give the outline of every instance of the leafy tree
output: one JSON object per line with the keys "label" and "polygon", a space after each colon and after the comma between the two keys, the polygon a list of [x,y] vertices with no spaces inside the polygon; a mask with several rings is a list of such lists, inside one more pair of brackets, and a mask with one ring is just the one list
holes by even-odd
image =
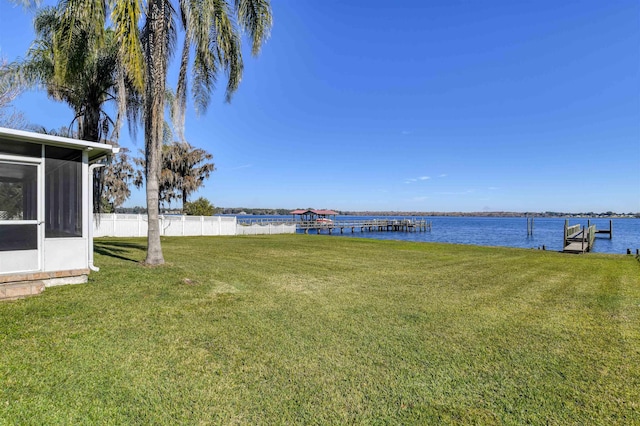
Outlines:
{"label": "leafy tree", "polygon": [[204,197],[200,197],[193,202],[185,202],[183,210],[186,215],[203,216],[210,216],[214,214],[215,210],[214,206]]}
{"label": "leafy tree", "polygon": [[[212,159],[212,155],[202,149],[193,147],[187,142],[174,142],[170,144],[164,144],[162,148],[162,169],[159,181],[159,203],[170,205],[173,200],[182,200],[184,205],[188,200],[188,196],[204,185],[204,181],[209,177],[211,172],[215,170],[214,164],[206,161]],[[142,171],[138,170],[134,183],[137,187],[141,187],[144,181]],[[140,158],[133,159],[142,170],[145,166],[145,158]]]}
{"label": "leafy tree", "polygon": [[99,183],[101,187],[98,192],[101,196],[100,201],[101,205],[107,207],[104,211],[114,212],[116,208],[122,205],[129,197],[131,193],[130,189],[130,185],[134,177],[134,169],[128,154],[128,149],[124,148],[120,148],[120,152],[112,156],[111,161],[105,168],[102,179]]}

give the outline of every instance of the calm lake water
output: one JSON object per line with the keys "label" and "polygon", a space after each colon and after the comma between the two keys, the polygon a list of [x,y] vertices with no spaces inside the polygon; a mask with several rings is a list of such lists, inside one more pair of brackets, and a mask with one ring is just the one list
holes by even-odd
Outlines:
{"label": "calm lake water", "polygon": [[[432,230],[425,232],[358,232],[352,233],[345,229],[345,234],[335,233],[331,234],[337,238],[370,238],[388,240],[400,240],[422,242],[436,242],[490,246],[500,246],[537,249],[544,245],[547,250],[562,250],[564,218],[534,218],[534,236],[527,236],[527,218],[450,217],[425,217],[432,222]],[[613,219],[613,238],[597,236],[593,252],[606,253],[625,254],[628,248],[634,253],[640,246],[640,219]],[[609,229],[609,219],[591,219],[591,223],[596,225],[597,229]],[[569,219],[569,225],[580,224],[586,226],[588,218]],[[338,216],[338,220],[375,218],[372,216]],[[276,218],[273,216],[241,216],[238,218]],[[288,220],[292,216],[282,216]],[[407,217],[391,217],[401,219]]]}

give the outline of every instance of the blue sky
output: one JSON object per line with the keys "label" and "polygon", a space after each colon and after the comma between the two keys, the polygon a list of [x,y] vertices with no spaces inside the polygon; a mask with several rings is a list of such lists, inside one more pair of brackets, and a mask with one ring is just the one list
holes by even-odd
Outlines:
{"label": "blue sky", "polygon": [[[339,210],[640,212],[640,4],[637,0],[595,1],[430,1],[326,0],[320,1],[272,0],[274,23],[272,34],[258,59],[245,54],[245,74],[240,88],[229,105],[223,102],[221,90],[215,94],[207,113],[198,117],[192,110],[187,116],[186,140],[213,153],[217,169],[196,196],[203,196],[221,207],[330,208]],[[0,55],[10,60],[24,54],[33,38],[30,14],[4,0],[0,0]],[[47,99],[43,93],[27,93],[15,104],[33,122],[53,129],[69,123],[73,117],[66,106]],[[144,146],[141,133],[135,142],[125,133],[121,144],[136,150]],[[136,190],[126,205],[144,205],[144,195]]]}

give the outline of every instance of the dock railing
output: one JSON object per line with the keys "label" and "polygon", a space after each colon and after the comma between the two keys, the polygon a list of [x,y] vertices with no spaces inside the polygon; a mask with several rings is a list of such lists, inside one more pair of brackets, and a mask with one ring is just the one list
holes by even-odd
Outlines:
{"label": "dock railing", "polygon": [[574,237],[581,232],[581,225],[579,224],[574,225],[570,226],[568,224],[568,220],[565,220],[564,231],[564,242],[563,247],[566,247],[568,242],[569,238]]}
{"label": "dock railing", "polygon": [[576,253],[584,253],[592,249],[594,245],[596,235],[598,232],[595,224],[588,223],[586,227],[579,224],[570,226],[568,225],[568,221],[565,221],[564,232],[564,245],[563,252]]}

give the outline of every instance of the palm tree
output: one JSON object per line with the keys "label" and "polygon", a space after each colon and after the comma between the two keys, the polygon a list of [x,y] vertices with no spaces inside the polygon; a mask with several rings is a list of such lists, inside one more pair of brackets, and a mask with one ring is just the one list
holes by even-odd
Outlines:
{"label": "palm tree", "polygon": [[[193,80],[192,89],[196,106],[203,112],[208,104],[211,92],[215,89],[218,74],[223,70],[228,76],[226,95],[227,102],[237,89],[241,79],[243,67],[240,40],[240,31],[246,32],[251,39],[253,55],[257,55],[263,43],[268,37],[272,22],[269,0],[235,0],[232,6],[228,0],[178,0],[176,8],[171,0],[147,0],[142,29],[139,33],[136,26],[142,19],[143,0],[134,1],[112,0],[111,18],[119,41],[121,62],[139,88],[144,88],[145,172],[148,217],[148,233],[147,264],[164,264],[160,240],[158,213],[159,180],[161,171],[164,116],[164,107],[168,62],[175,49],[177,34],[176,18],[178,18],[184,33],[175,109],[180,135],[182,126],[187,95],[187,74],[190,63]],[[105,3],[92,0],[67,0],[69,15],[92,22],[95,28],[103,26],[106,15],[105,9],[95,5]],[[192,50],[194,57],[191,63],[190,58]]]}
{"label": "palm tree", "polygon": [[[205,181],[215,169],[214,163],[206,162],[214,157],[203,149],[193,147],[187,142],[176,141],[172,143],[164,143],[162,147],[162,168],[159,180],[159,201],[160,205],[170,204],[175,200],[182,200],[183,208],[188,202],[188,196],[203,186]],[[144,181],[142,173],[138,169],[136,173],[134,183],[138,188],[142,187]],[[144,170],[145,166],[145,158],[135,158],[133,162]]]}
{"label": "palm tree", "polygon": [[[205,111],[221,71],[227,74],[226,100],[230,101],[241,80],[243,68],[241,48],[241,32],[246,33],[251,40],[252,54],[257,55],[262,45],[269,35],[272,19],[269,0],[232,0],[199,0],[63,0],[63,25],[57,28],[52,39],[56,62],[54,77],[60,81],[72,78],[77,71],[73,47],[78,28],[84,31],[87,39],[100,43],[105,40],[104,30],[109,10],[118,52],[118,66],[123,69],[134,87],[144,95],[143,115],[145,135],[145,173],[148,216],[148,233],[147,264],[163,264],[158,213],[159,180],[161,170],[165,96],[168,64],[177,44],[177,20],[184,32],[176,99],[174,109],[180,137],[182,133],[188,86],[187,75],[190,66],[193,81],[192,92],[196,107],[201,112]],[[121,95],[119,111],[123,112],[125,99]],[[14,2],[31,3],[27,0],[14,0]],[[119,87],[125,85],[121,77]]]}
{"label": "palm tree", "polygon": [[178,197],[182,200],[183,206],[188,202],[188,196],[204,185],[204,181],[209,178],[211,172],[215,170],[214,164],[206,161],[214,158],[211,154],[202,149],[193,147],[186,141],[177,141],[170,145],[164,157],[164,165],[162,173],[167,169],[171,175],[170,179],[179,193]]}
{"label": "palm tree", "polygon": [[[118,63],[118,49],[113,31],[106,28],[97,38],[93,31],[88,31],[78,20],[70,26],[65,20],[62,8],[48,7],[38,11],[34,21],[36,39],[29,50],[24,61],[9,65],[9,71],[20,86],[25,87],[44,86],[49,97],[67,103],[75,113],[72,124],[76,124],[78,138],[91,141],[106,140],[109,132],[119,128],[120,115],[115,123],[104,109],[106,103],[126,96],[127,89],[131,93],[130,83],[119,84],[120,70]],[[68,30],[71,26],[70,36],[64,57],[70,61],[63,75],[60,71],[60,54],[56,48],[56,38],[60,31]]]}
{"label": "palm tree", "polygon": [[[117,142],[120,122],[124,114],[122,105],[128,105],[127,114],[135,119],[138,96],[119,64],[118,48],[113,30],[104,28],[99,32],[89,29],[79,19],[70,23],[65,14],[65,10],[62,3],[56,7],[47,7],[38,11],[34,20],[36,39],[27,53],[25,60],[2,68],[5,79],[11,79],[14,87],[21,89],[38,86],[44,87],[51,98],[67,103],[75,113],[71,125],[75,125],[75,131],[71,129],[65,136],[76,137],[83,140],[110,142],[112,140]],[[106,196],[116,203],[129,196],[128,180],[123,181],[113,178],[111,182],[105,182],[122,164],[121,158],[114,158],[108,167],[94,170],[94,206],[99,209],[103,204],[100,199]],[[65,73],[60,72],[61,54],[57,46],[57,38],[62,33],[68,36],[64,57],[70,61]],[[106,104],[115,102],[120,106],[115,123],[104,108]],[[114,198],[112,193],[114,186],[121,186],[118,196]]]}
{"label": "palm tree", "polygon": [[[269,0],[235,0],[234,5],[229,5],[227,0],[178,0],[178,14],[169,0],[149,0],[142,35],[146,65],[145,94],[145,141],[147,200],[149,226],[147,264],[164,264],[161,248],[157,207],[158,185],[161,169],[161,145],[163,124],[164,98],[168,61],[172,53],[175,40],[175,18],[177,14],[184,30],[184,38],[177,91],[178,128],[180,136],[187,96],[187,69],[189,65],[191,49],[195,52],[192,66],[193,92],[196,105],[202,112],[206,109],[220,70],[225,71],[228,76],[226,98],[228,102],[237,89],[241,79],[243,67],[240,40],[240,30],[244,30],[251,38],[253,55],[257,55],[264,41],[268,37],[272,21]],[[234,24],[233,14],[237,19],[239,27]]]}

